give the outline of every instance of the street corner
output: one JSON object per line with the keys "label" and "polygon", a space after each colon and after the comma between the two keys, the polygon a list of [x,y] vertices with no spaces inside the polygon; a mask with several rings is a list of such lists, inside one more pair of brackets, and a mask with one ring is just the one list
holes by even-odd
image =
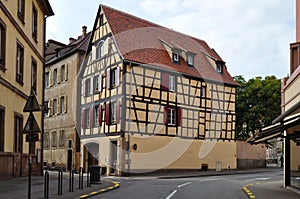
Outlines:
{"label": "street corner", "polygon": [[115,181],[106,180],[102,180],[108,184],[106,187],[106,184],[104,188],[103,186],[100,190],[91,192],[87,194],[82,195],[79,197],[80,199],[87,198],[100,194],[106,192],[116,189],[120,187],[120,183]]}
{"label": "street corner", "polygon": [[250,199],[252,199],[256,198],[252,192],[248,189],[249,186],[253,186],[253,184],[249,184],[242,187],[243,190]]}

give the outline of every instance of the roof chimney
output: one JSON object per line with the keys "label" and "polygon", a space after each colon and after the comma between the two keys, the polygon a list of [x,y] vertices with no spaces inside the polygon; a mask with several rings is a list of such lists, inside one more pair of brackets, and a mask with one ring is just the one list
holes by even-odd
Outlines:
{"label": "roof chimney", "polygon": [[77,40],[72,37],[70,37],[69,40],[69,44],[70,44],[76,41]]}
{"label": "roof chimney", "polygon": [[82,26],[82,36],[85,37],[87,32],[87,26]]}

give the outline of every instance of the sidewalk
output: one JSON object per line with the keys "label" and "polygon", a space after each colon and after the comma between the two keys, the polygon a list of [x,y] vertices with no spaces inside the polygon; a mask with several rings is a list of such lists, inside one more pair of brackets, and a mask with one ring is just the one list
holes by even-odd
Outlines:
{"label": "sidewalk", "polygon": [[[62,195],[58,195],[58,172],[49,172],[49,198],[62,198],[66,199],[71,198],[85,198],[107,191],[112,190],[119,187],[119,184],[115,182],[106,180],[101,178],[101,184],[92,184],[91,187],[87,187],[87,183],[86,176],[84,176],[83,189],[79,189],[79,175],[75,173],[74,179],[74,183],[73,192],[69,192],[69,173],[65,172],[63,173],[62,186]],[[22,177],[20,178],[16,178],[10,179],[0,180],[0,198],[11,199],[19,199],[28,198],[28,177]],[[38,176],[32,176],[31,183],[31,198],[34,199],[40,198],[44,198],[44,177]]]}

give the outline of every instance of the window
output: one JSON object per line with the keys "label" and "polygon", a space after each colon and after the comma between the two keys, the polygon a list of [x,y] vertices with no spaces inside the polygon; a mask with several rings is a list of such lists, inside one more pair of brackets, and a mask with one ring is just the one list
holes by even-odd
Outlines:
{"label": "window", "polygon": [[85,126],[86,127],[90,127],[90,121],[91,117],[90,119],[91,114],[86,110],[85,113],[86,120],[84,121],[86,121]]}
{"label": "window", "polygon": [[38,21],[37,23],[38,17],[38,12],[34,5],[33,4],[32,11],[32,36],[35,41],[37,41],[37,27]]}
{"label": "window", "polygon": [[191,55],[187,55],[187,62],[188,66],[194,66],[194,57]]}
{"label": "window", "polygon": [[103,57],[104,53],[104,42],[102,41],[100,41],[96,48],[96,59],[101,59],[99,58]]}
{"label": "window", "polygon": [[[119,101],[113,101],[115,102],[107,103],[106,105],[105,112],[105,116],[106,124],[109,125],[117,123],[121,122],[120,121],[120,108]],[[102,113],[98,114],[101,116]],[[100,117],[100,121],[101,119]]]}
{"label": "window", "polygon": [[18,0],[18,16],[21,20],[24,24],[25,10],[25,0]]}
{"label": "window", "polygon": [[1,20],[0,21],[0,69],[4,69],[5,67],[5,60],[6,44],[6,27],[4,23],[3,24]]}
{"label": "window", "polygon": [[85,96],[89,96],[91,93],[91,79],[86,79],[85,86]]}
{"label": "window", "polygon": [[50,75],[49,77],[49,72],[46,72],[45,75],[45,88],[49,88],[50,84],[49,85],[49,81]]}
{"label": "window", "polygon": [[95,106],[94,109],[94,120],[95,126],[98,126],[99,116],[99,106]]}
{"label": "window", "polygon": [[49,104],[50,102],[47,100],[45,100],[44,105],[45,106],[44,109],[44,117],[49,117],[49,111],[50,113]]}
{"label": "window", "polygon": [[112,102],[111,105],[111,123],[115,123],[116,121],[117,109],[116,104],[117,106],[116,102]]}
{"label": "window", "polygon": [[57,99],[54,99],[53,102],[53,115],[57,115]]}
{"label": "window", "polygon": [[182,116],[182,112],[180,107],[164,107],[164,113],[165,115],[164,120],[164,124],[168,126],[180,126],[181,124]]}
{"label": "window", "polygon": [[15,125],[14,142],[14,152],[19,153],[21,153],[22,152],[23,142],[22,129],[23,131],[23,116],[19,114],[15,113]]}
{"label": "window", "polygon": [[178,54],[174,52],[172,54],[173,62],[176,63],[180,63],[180,58],[179,54]]}
{"label": "window", "polygon": [[111,87],[115,87],[116,85],[116,69],[112,69],[114,70],[111,70]]}
{"label": "window", "polygon": [[65,75],[66,75],[65,71],[66,69],[65,65],[62,65],[61,68],[61,74],[60,79],[61,77],[61,82],[65,81]]}
{"label": "window", "polygon": [[98,75],[96,75],[93,80],[94,81],[93,85],[94,83],[94,91],[97,92],[101,91],[100,84],[100,76]]}
{"label": "window", "polygon": [[225,63],[221,61],[217,61],[216,64],[216,69],[219,74],[223,74],[224,64]]}
{"label": "window", "polygon": [[99,24],[100,22],[100,26],[104,25],[104,18],[102,13],[100,16],[99,22],[100,20]]}
{"label": "window", "polygon": [[168,111],[168,125],[175,125],[176,123],[176,112],[175,108],[169,108]]}
{"label": "window", "polygon": [[65,113],[65,96],[61,96],[60,101],[60,111],[61,113]]}
{"label": "window", "polygon": [[170,74],[169,79],[169,90],[171,91],[175,91],[176,84],[175,81],[175,76],[171,76]]}
{"label": "window", "polygon": [[31,79],[31,84],[32,88],[36,93],[37,85],[37,63],[32,57],[32,64]]}
{"label": "window", "polygon": [[217,72],[220,74],[224,73],[223,72],[223,66],[221,65],[217,65]]}
{"label": "window", "polygon": [[200,92],[201,97],[205,97],[206,95],[206,87],[201,87],[201,94]]}
{"label": "window", "polygon": [[56,148],[57,146],[57,132],[55,131],[53,132],[52,133],[51,140],[51,144],[52,148]]}
{"label": "window", "polygon": [[65,146],[65,131],[64,130],[60,130],[59,133],[59,147],[62,148]]}
{"label": "window", "polygon": [[45,132],[44,135],[44,147],[45,149],[49,149],[50,144],[49,133],[50,132]]}
{"label": "window", "polygon": [[54,69],[53,74],[53,84],[56,85],[57,83],[57,69],[58,68]]}
{"label": "window", "polygon": [[4,129],[5,123],[5,111],[4,107],[0,106],[0,151],[4,152],[4,133],[5,127]]}
{"label": "window", "polygon": [[23,84],[23,78],[24,62],[24,50],[23,46],[21,46],[18,42],[17,44],[17,48],[16,65],[16,81]]}

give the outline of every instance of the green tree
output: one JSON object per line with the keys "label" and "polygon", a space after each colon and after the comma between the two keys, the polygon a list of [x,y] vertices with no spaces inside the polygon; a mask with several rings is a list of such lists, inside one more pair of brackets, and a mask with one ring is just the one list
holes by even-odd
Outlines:
{"label": "green tree", "polygon": [[281,93],[281,81],[274,76],[268,76],[263,79],[260,77],[252,78],[247,81],[241,76],[237,76],[233,78],[241,85],[237,90],[236,97],[236,125],[237,139],[245,139],[249,138],[251,134],[256,130],[258,130],[262,127],[270,125],[275,118],[280,115]]}

